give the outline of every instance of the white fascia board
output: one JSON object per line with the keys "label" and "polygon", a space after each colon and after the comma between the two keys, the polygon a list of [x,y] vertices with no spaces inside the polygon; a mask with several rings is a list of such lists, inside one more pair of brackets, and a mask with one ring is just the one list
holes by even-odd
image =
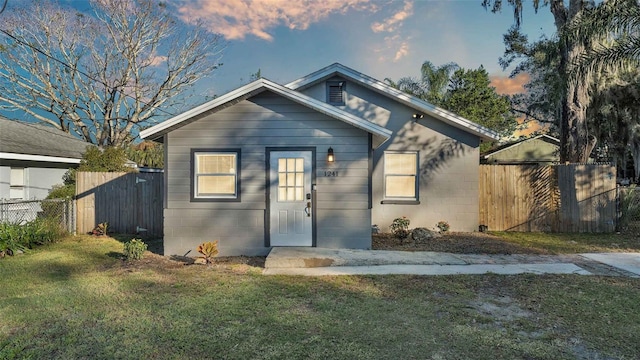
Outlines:
{"label": "white fascia board", "polygon": [[453,126],[472,133],[482,138],[490,140],[499,140],[500,136],[495,132],[457,115],[403,92],[373,78],[337,63],[336,63],[287,84],[286,87],[294,90],[298,90],[308,85],[329,77],[335,75],[343,76],[351,80],[362,84],[374,91],[395,99],[407,106],[430,115],[443,121]]}
{"label": "white fascia board", "polygon": [[376,138],[374,146],[378,146],[390,138],[392,131],[373,123],[348,113],[340,109],[317,100],[298,92],[263,78],[223,95],[216,99],[187,111],[153,127],[140,132],[141,139],[147,138],[159,134],[163,134],[173,127],[193,117],[237,99],[248,95],[252,96],[266,90],[269,90],[290,100],[329,116],[347,123],[373,134]]}
{"label": "white fascia board", "polygon": [[31,161],[46,162],[63,163],[76,164],[80,163],[81,159],[61,157],[40,155],[22,154],[12,153],[0,152],[0,159],[13,160],[20,160]]}
{"label": "white fascia board", "polygon": [[260,89],[263,85],[263,79],[259,79],[208,102],[198,106],[167,120],[152,127],[141,131],[139,134],[142,139],[148,138],[159,133],[163,134],[165,130],[167,130],[174,126],[179,124],[184,121],[229,102],[242,96]]}

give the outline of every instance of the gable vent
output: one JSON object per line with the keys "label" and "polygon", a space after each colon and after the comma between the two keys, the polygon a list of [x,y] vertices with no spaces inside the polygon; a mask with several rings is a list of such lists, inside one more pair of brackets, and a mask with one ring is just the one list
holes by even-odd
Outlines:
{"label": "gable vent", "polygon": [[344,94],[345,82],[341,81],[336,81],[332,82],[327,82],[327,103],[334,105],[344,105],[345,103],[344,98]]}

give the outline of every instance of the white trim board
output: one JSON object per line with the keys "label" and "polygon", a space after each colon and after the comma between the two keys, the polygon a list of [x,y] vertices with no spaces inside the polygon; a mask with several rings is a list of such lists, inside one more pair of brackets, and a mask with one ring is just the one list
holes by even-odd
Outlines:
{"label": "white trim board", "polygon": [[392,135],[392,131],[376,124],[346,112],[340,109],[278,84],[266,79],[259,79],[219,97],[176,116],[150,128],[140,132],[140,137],[144,139],[147,138],[154,140],[171,131],[187,124],[189,120],[208,111],[214,111],[219,108],[223,108],[256,95],[264,91],[271,91],[292,101],[349,124],[355,127],[368,132],[372,134],[374,139],[373,144],[374,148],[376,148],[389,139]]}
{"label": "white trim board", "polygon": [[12,153],[0,152],[0,159],[15,160],[38,161],[43,162],[67,163],[72,164],[80,164],[81,159],[61,157],[40,155],[20,154]]}
{"label": "white trim board", "polygon": [[285,85],[289,89],[300,91],[316,83],[337,75],[355,82],[380,94],[384,95],[416,110],[432,116],[450,125],[468,132],[487,140],[499,140],[500,138],[497,133],[462,117],[417,98],[392,87],[384,83],[338,63],[335,63],[308,75],[293,81]]}

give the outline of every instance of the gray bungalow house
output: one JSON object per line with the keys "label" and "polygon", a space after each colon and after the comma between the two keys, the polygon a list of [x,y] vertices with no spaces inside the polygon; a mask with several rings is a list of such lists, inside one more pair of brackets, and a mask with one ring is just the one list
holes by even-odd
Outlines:
{"label": "gray bungalow house", "polygon": [[194,254],[197,245],[206,241],[219,240],[220,255],[264,255],[274,246],[310,246],[330,248],[371,248],[371,224],[386,230],[395,217],[408,216],[412,227],[434,227],[439,220],[449,221],[452,230],[473,231],[478,229],[478,162],[480,141],[498,138],[495,133],[472,122],[390,87],[381,82],[340,64],[334,64],[283,86],[265,79],[260,79],[141,132],[140,137],[165,142],[164,253],[169,254]]}
{"label": "gray bungalow house", "polygon": [[90,144],[76,138],[71,135],[48,126],[11,120],[0,116],[0,199],[14,200],[25,199],[44,199],[48,194],[52,186],[63,182],[63,175],[70,169],[78,166],[86,149]]}

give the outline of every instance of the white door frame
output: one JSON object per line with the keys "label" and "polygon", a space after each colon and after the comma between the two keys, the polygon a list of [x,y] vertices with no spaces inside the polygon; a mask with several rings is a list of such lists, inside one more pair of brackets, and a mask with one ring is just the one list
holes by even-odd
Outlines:
{"label": "white door frame", "polygon": [[[266,199],[265,230],[265,246],[269,247],[274,246],[307,246],[316,247],[316,195],[315,190],[316,154],[315,147],[274,147],[272,148],[266,148],[266,187],[265,191]],[[311,207],[305,211],[310,212],[310,217],[311,234],[310,238],[305,237],[299,242],[282,242],[273,236],[274,227],[273,224],[275,214],[273,212],[277,199],[272,192],[273,180],[277,186],[277,169],[272,169],[272,157],[280,155],[286,155],[282,153],[305,153],[310,154],[310,160],[311,162],[308,177],[308,186],[303,193],[304,199],[301,210],[304,210],[307,202],[311,202]],[[306,199],[307,194],[311,194],[311,199]],[[306,175],[307,169],[304,170]]]}

